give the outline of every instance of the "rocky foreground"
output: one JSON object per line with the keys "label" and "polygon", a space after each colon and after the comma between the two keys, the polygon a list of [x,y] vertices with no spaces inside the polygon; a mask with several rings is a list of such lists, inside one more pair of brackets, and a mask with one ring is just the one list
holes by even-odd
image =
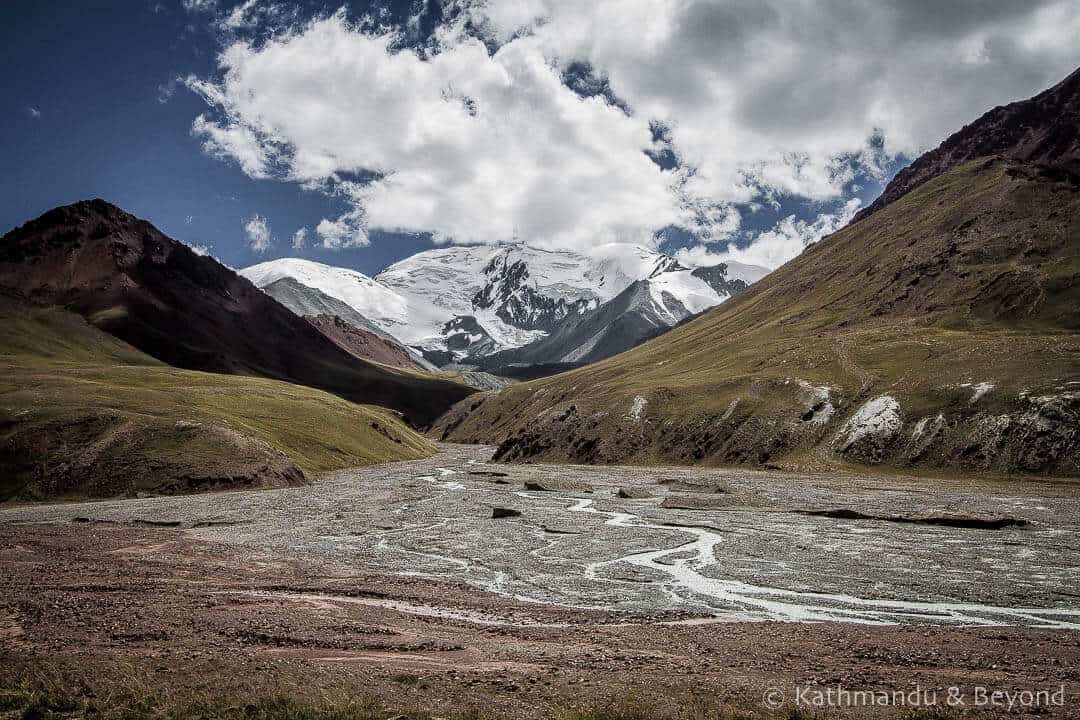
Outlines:
{"label": "rocky foreground", "polygon": [[[943,707],[950,687],[972,703],[982,688],[1000,692],[1047,691],[1039,717],[1073,717],[1080,698],[1080,611],[1076,610],[1078,500],[1070,483],[972,482],[858,475],[817,478],[743,471],[497,465],[485,462],[492,449],[445,445],[435,458],[335,473],[302,488],[58,505],[7,506],[0,511],[0,686],[7,707],[22,712],[46,696],[41,685],[63,688],[68,708],[135,693],[153,708],[193,697],[218,707],[248,707],[246,717],[283,717],[264,708],[283,693],[299,705],[333,702],[338,712],[287,717],[665,719],[815,716],[817,692],[938,692],[939,707],[904,716],[911,707],[832,707],[821,717],[1015,717],[1004,706]],[[236,717],[209,711],[200,705],[201,717]],[[353,713],[338,706],[362,701]]]}
{"label": "rocky foreground", "polygon": [[[770,623],[699,624],[670,617],[633,616],[520,603],[452,584],[358,572],[331,572],[188,538],[178,529],[111,524],[73,523],[0,526],[3,571],[0,629],[5,707],[18,710],[33,677],[80,679],[100,692],[104,680],[123,694],[137,681],[150,696],[184,697],[207,687],[233,688],[232,704],[256,703],[262,693],[303,698],[344,689],[355,698],[377,698],[388,711],[370,717],[448,717],[479,708],[475,717],[517,718],[578,717],[668,718],[719,717],[736,710],[743,717],[778,717],[826,689],[938,691],[954,686],[973,703],[979,687],[1017,692],[1031,688],[1063,691],[1064,707],[1046,703],[1040,717],[1073,717],[1080,697],[1080,632],[1038,629]],[[869,710],[872,717],[896,717],[900,707]],[[979,714],[1007,716],[1006,707],[983,707]],[[629,706],[638,714],[600,714]],[[866,708],[835,713],[867,717]]]}

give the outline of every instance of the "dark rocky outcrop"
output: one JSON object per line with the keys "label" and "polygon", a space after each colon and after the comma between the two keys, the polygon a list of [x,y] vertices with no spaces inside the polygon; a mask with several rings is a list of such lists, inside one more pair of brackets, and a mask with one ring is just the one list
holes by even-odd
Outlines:
{"label": "dark rocky outcrop", "polygon": [[482,271],[488,281],[473,297],[473,307],[480,309],[495,308],[496,315],[508,325],[527,330],[552,331],[559,327],[564,318],[582,313],[595,306],[594,300],[551,297],[542,294],[529,283],[529,272],[527,264],[522,259],[512,259],[512,250],[508,250],[491,259]]}
{"label": "dark rocky outcrop", "polygon": [[455,351],[462,353],[490,354],[497,345],[495,341],[473,315],[458,316],[445,323],[440,330],[441,335],[445,338],[449,361],[453,361]]}
{"label": "dark rocky outcrop", "polygon": [[728,277],[728,268],[726,264],[721,263],[713,266],[696,268],[691,271],[692,275],[706,282],[720,295],[733,296],[746,289],[749,285],[745,280]]}
{"label": "dark rocky outcrop", "polygon": [[794,510],[798,514],[836,519],[857,520],[867,520],[896,523],[929,525],[973,529],[985,529],[994,530],[1009,527],[1026,527],[1029,523],[1025,519],[1006,516],[965,513],[946,513],[930,512],[905,515],[891,515],[865,512],[848,508],[839,508],[835,509],[809,510]]}

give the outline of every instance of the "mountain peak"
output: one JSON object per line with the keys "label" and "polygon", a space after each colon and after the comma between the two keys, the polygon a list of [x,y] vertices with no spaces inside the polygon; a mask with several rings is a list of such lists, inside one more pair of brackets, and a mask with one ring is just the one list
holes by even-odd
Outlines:
{"label": "mountain peak", "polygon": [[83,316],[94,325],[163,362],[181,368],[232,374],[256,375],[321,388],[356,402],[381,404],[399,411],[416,424],[425,424],[467,393],[458,385],[433,379],[408,377],[362,361],[231,270],[163,234],[150,224],[102,200],[91,200],[60,207],[4,235],[0,242],[0,286],[16,290],[32,300],[61,306]]}
{"label": "mountain peak", "polygon": [[[85,200],[55,208],[3,235],[0,239],[0,264],[18,264],[30,258],[42,259],[23,272],[19,282],[38,294],[110,283],[117,272],[124,273],[145,260],[152,263],[163,264],[179,250],[195,255],[188,247],[166,236],[151,224],[102,199]],[[217,265],[216,261],[206,258],[206,262]],[[205,272],[200,277],[209,277]]]}

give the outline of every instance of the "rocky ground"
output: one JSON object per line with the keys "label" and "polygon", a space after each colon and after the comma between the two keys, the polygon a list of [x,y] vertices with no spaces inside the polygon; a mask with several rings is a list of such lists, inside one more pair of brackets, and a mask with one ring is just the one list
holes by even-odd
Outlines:
{"label": "rocky ground", "polygon": [[[981,488],[898,478],[838,477],[805,484],[779,474],[677,469],[510,467],[482,463],[490,449],[449,446],[434,459],[332,475],[306,488],[66,505],[8,507],[0,512],[0,633],[4,667],[73,667],[106,675],[134,666],[162,686],[239,677],[283,677],[310,689],[343,685],[397,709],[375,717],[412,717],[418,707],[445,718],[474,707],[501,718],[784,716],[800,704],[805,712],[827,689],[936,692],[942,707],[952,686],[967,703],[951,710],[1017,716],[1002,705],[975,707],[978,690],[1061,692],[1035,709],[1038,716],[1075,717],[1080,697],[1080,630],[1076,629],[1076,502],[1071,484],[999,484]],[[960,517],[987,520],[1008,517],[1025,522],[995,529],[938,524]],[[841,716],[898,717],[897,707],[830,709]],[[735,622],[741,617],[787,617],[791,612],[830,622]],[[625,707],[629,702],[638,714],[582,714],[581,708]],[[493,508],[515,509],[521,515],[493,521]],[[948,583],[948,572],[970,565],[961,583]],[[892,582],[882,569],[893,565],[908,569]],[[916,581],[910,567],[919,561],[929,581]],[[0,672],[6,694],[17,682]]]}

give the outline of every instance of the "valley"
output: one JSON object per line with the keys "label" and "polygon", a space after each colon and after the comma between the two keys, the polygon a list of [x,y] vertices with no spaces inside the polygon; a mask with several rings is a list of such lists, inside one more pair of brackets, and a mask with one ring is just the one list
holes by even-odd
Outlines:
{"label": "valley", "polygon": [[627,352],[568,372],[467,399],[437,421],[434,431],[441,440],[499,444],[498,460],[512,461],[773,466],[802,472],[827,472],[876,465],[921,472],[1077,475],[1080,461],[1080,341],[1076,314],[1080,189],[1073,177],[997,157],[962,164],[817,244],[717,308]]}
{"label": "valley", "polygon": [[954,720],[1080,717],[1080,70],[1075,67],[1080,8],[1074,0],[960,3],[535,2],[531,0],[362,0],[341,4],[198,0],[54,8],[16,1],[0,6],[13,111],[0,126],[7,172],[0,240],[0,720]]}
{"label": "valley", "polygon": [[[203,662],[219,668],[263,664],[272,675],[317,677],[323,689],[355,682],[390,706],[456,712],[476,702],[506,718],[548,717],[546,708],[636,702],[664,718],[663,699],[678,698],[755,717],[777,709],[761,705],[762,691],[825,682],[851,689],[909,687],[1063,685],[1070,695],[1080,689],[1068,657],[1080,658],[1080,576],[1073,560],[1080,546],[1080,506],[1070,483],[1028,480],[970,482],[867,475],[804,477],[760,471],[490,464],[491,447],[443,445],[432,458],[326,474],[307,487],[80,504],[7,506],[0,513],[5,542],[7,653],[23,664],[48,647],[57,668],[80,647],[104,674],[152,653],[158,663],[184,660],[192,668],[164,683],[194,683]],[[130,606],[139,608],[120,635],[100,632]],[[53,578],[39,599],[26,595],[40,572]],[[42,618],[31,609],[55,596],[61,609]],[[516,510],[521,515],[493,520],[493,508]]]}
{"label": "valley", "polygon": [[[200,539],[250,546],[283,558],[455,581],[516,600],[574,608],[642,613],[681,613],[722,622],[754,620],[1038,626],[1080,630],[1080,609],[1074,591],[1080,580],[1073,558],[1080,548],[1080,507],[1070,483],[1004,481],[979,483],[861,475],[811,477],[752,471],[487,465],[493,447],[445,446],[433,458],[333,473],[301,489],[18,508],[0,511],[0,520],[24,522],[168,523]],[[514,509],[520,516],[492,520],[492,508]]]}

